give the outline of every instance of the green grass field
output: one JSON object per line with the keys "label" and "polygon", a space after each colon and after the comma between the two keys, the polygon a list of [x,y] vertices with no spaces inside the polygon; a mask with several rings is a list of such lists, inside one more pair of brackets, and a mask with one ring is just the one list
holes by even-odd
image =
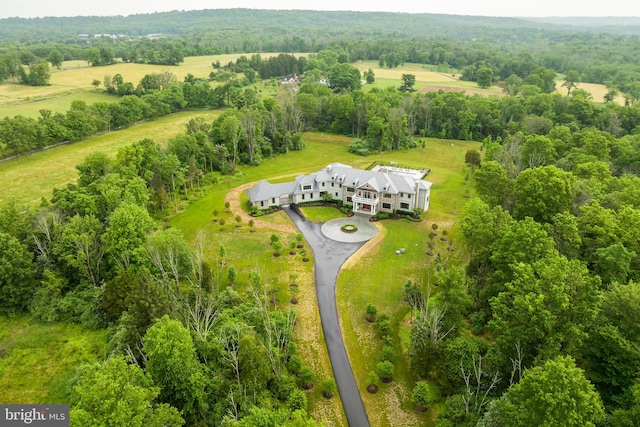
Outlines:
{"label": "green grass field", "polygon": [[14,117],[18,115],[35,118],[40,116],[39,110],[50,110],[55,113],[58,112],[63,114],[70,109],[72,102],[77,100],[86,102],[88,104],[92,104],[96,102],[116,102],[118,98],[99,91],[82,91],[70,91],[70,93],[61,92],[55,96],[46,96],[42,99],[33,99],[29,98],[23,102],[0,104],[0,118],[9,117]]}
{"label": "green grass field", "polygon": [[7,318],[0,316],[0,402],[5,404],[14,403],[52,404],[69,402],[67,392],[68,384],[81,364],[94,362],[105,358],[106,331],[87,330],[77,325],[58,324],[46,325],[33,323],[26,317]]}
{"label": "green grass field", "polygon": [[32,154],[16,159],[0,163],[0,181],[8,184],[0,186],[0,203],[13,199],[20,205],[36,206],[42,197],[50,198],[53,188],[62,186],[76,180],[77,176],[75,165],[80,163],[91,152],[102,151],[114,157],[118,149],[145,138],[149,138],[164,146],[172,138],[179,134],[184,133],[186,124],[191,118],[203,116],[212,121],[221,111],[188,111],[165,116],[154,121],[142,123],[129,128],[93,136],[79,141]]}

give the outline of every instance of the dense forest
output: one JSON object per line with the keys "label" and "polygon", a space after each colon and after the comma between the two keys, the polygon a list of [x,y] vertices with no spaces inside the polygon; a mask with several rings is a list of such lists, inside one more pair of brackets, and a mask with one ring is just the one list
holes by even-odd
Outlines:
{"label": "dense forest", "polygon": [[[415,403],[430,409],[438,404],[437,426],[634,426],[640,417],[640,80],[637,36],[632,34],[635,21],[615,34],[611,26],[599,32],[559,22],[423,15],[251,11],[229,10],[97,18],[8,19],[1,22],[0,79],[27,82],[45,60],[87,59],[93,66],[105,66],[116,60],[179,63],[181,56],[231,52],[254,52],[227,64],[213,64],[208,80],[188,77],[178,82],[172,73],[150,74],[135,83],[118,74],[98,83],[118,101],[88,105],[77,100],[66,114],[42,110],[40,118],[6,117],[0,124],[0,148],[19,155],[36,148],[126,126],[186,108],[223,108],[213,122],[195,118],[165,149],[146,139],[121,149],[114,160],[96,152],[77,165],[78,181],[58,189],[35,210],[6,203],[0,206],[0,314],[29,313],[36,321],[80,323],[90,328],[109,328],[109,359],[80,370],[69,389],[73,425],[95,425],[105,419],[131,419],[131,425],[315,426],[307,413],[305,389],[312,385],[315,375],[298,355],[292,339],[295,311],[276,309],[260,271],[251,272],[247,293],[221,287],[215,266],[227,256],[222,246],[217,260],[204,259],[201,242],[191,248],[177,229],[158,226],[192,192],[207,188],[244,165],[258,166],[273,157],[304,149],[304,131],[321,131],[353,137],[348,151],[364,156],[383,151],[420,149],[432,138],[482,141],[482,150],[466,152],[466,178],[478,196],[467,202],[456,226],[467,261],[456,265],[440,251],[434,256],[433,281],[421,285],[406,281],[403,293],[413,313],[406,359],[418,380],[412,397]],[[361,81],[375,80],[373,73],[363,76],[353,62],[372,59],[392,69],[408,62],[458,68],[465,80],[502,85],[502,96],[485,96],[446,91],[416,93],[408,73],[397,87],[363,89]],[[281,85],[278,98],[262,98],[252,85],[261,80],[272,85],[291,73],[304,76],[294,85]],[[575,86],[580,81],[606,83],[611,90],[603,103],[594,103],[589,93]],[[77,40],[77,33],[128,33],[127,39]],[[389,321],[380,315],[375,324],[383,340],[391,332]],[[293,24],[285,31],[267,30],[271,19],[282,19]],[[394,366],[382,363],[370,382],[385,379]],[[266,28],[262,39],[233,26],[238,21],[245,28]],[[229,38],[210,28],[227,19]],[[435,222],[432,233],[423,237],[431,248],[440,230]],[[134,38],[151,32],[168,35],[156,41]],[[289,52],[263,61],[257,51]],[[617,91],[625,94],[625,106],[612,101]],[[119,402],[96,412],[97,401]],[[239,272],[229,267],[226,277],[232,284]],[[323,385],[330,395],[336,387],[328,379]],[[312,52],[305,59],[290,52]],[[560,82],[567,94],[554,92]],[[320,35],[330,21],[332,31]]]}

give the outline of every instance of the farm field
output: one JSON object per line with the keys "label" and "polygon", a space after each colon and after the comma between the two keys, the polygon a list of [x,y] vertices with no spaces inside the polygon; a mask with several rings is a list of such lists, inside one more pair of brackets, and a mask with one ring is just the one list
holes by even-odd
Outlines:
{"label": "farm field", "polygon": [[145,138],[149,138],[163,146],[167,144],[169,140],[179,134],[184,133],[186,124],[192,118],[202,116],[212,121],[220,112],[213,111],[189,111],[172,114],[153,121],[146,122],[124,129],[92,136],[82,140],[0,163],[0,181],[7,184],[0,187],[0,204],[12,199],[20,205],[36,206],[40,201],[42,197],[50,198],[54,187],[59,187],[76,180],[77,174],[74,166],[80,163],[89,153],[101,151],[113,156],[117,153],[118,149]]}

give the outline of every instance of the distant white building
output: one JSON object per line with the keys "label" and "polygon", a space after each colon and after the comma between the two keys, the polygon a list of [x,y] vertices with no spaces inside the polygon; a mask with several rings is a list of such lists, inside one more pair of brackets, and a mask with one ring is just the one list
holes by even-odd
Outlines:
{"label": "distant white building", "polygon": [[398,211],[412,212],[416,208],[426,212],[429,208],[431,183],[422,179],[428,172],[427,170],[418,170],[386,166],[378,166],[372,170],[362,170],[338,163],[333,163],[322,170],[307,176],[301,174],[292,182],[272,184],[264,180],[246,191],[251,205],[263,209],[297,203],[323,200],[327,195],[334,200],[339,200],[346,204],[352,204],[354,213],[373,215],[379,212],[392,213]]}

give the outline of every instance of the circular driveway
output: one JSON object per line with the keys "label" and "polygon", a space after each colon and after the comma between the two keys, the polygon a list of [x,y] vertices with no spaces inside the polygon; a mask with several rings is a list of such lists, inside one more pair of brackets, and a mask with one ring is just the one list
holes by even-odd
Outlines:
{"label": "circular driveway", "polygon": [[[368,241],[376,235],[378,231],[375,225],[368,221],[368,217],[359,215],[355,215],[348,218],[340,218],[328,221],[323,224],[321,228],[321,231],[324,236],[332,240],[345,243],[356,243]],[[357,226],[357,231],[348,233],[341,230],[341,227],[350,224]]]}

